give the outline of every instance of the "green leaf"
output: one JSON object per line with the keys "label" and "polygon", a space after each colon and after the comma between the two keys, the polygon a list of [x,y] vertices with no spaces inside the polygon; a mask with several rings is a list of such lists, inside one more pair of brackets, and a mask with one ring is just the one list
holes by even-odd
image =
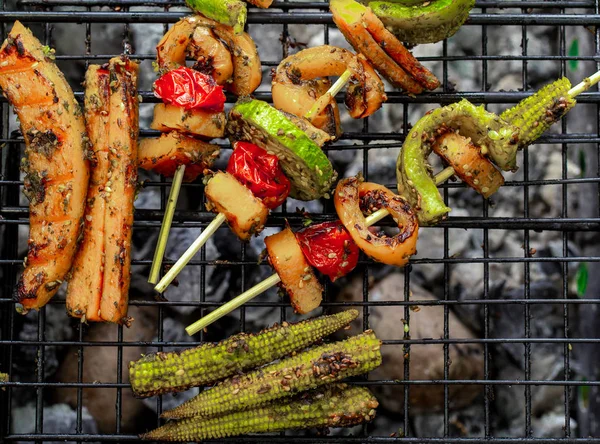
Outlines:
{"label": "green leaf", "polygon": [[[571,44],[568,51],[568,56],[571,57],[577,57],[579,54],[579,46],[578,39],[574,39],[571,43]],[[576,71],[577,70],[579,61],[577,60],[569,60],[569,66],[572,71]]]}
{"label": "green leaf", "polygon": [[587,288],[588,282],[588,270],[587,263],[583,262],[579,266],[576,273],[577,295],[581,298],[583,297]]}

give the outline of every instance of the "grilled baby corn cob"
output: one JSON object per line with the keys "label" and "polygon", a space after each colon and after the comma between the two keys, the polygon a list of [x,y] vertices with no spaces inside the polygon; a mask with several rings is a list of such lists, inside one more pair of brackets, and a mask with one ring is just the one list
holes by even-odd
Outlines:
{"label": "grilled baby corn cob", "polygon": [[178,407],[163,414],[165,418],[210,417],[241,410],[259,407],[277,399],[291,396],[296,393],[309,390],[344,378],[369,372],[381,364],[380,342],[371,330],[360,335],[332,344],[326,344],[241,376],[235,376],[204,392]]}
{"label": "grilled baby corn cob", "polygon": [[255,335],[241,333],[216,344],[206,344],[178,353],[159,353],[147,355],[136,361],[129,362],[130,380],[135,397],[146,397],[168,392],[176,392],[222,379],[243,370],[260,366],[313,344],[322,338],[346,326],[359,315],[357,310],[350,310],[328,316],[323,316],[294,324],[284,324],[267,329]]}
{"label": "grilled baby corn cob", "polygon": [[556,122],[562,118],[570,109],[576,105],[576,100],[570,97],[568,92],[571,88],[571,82],[566,78],[562,78],[554,82],[545,86],[531,96],[519,102],[516,106],[509,109],[502,113],[500,117],[510,124],[520,128],[518,145],[520,149],[525,147],[533,143],[548,129]]}
{"label": "grilled baby corn cob", "polygon": [[334,384],[314,391],[302,394],[290,400],[274,403],[251,410],[236,412],[210,419],[197,417],[169,423],[153,431],[142,435],[142,439],[164,441],[195,441],[232,436],[249,433],[274,432],[290,429],[302,429],[314,427],[336,427],[349,426],[372,420],[378,403],[375,397],[365,388],[340,384]]}

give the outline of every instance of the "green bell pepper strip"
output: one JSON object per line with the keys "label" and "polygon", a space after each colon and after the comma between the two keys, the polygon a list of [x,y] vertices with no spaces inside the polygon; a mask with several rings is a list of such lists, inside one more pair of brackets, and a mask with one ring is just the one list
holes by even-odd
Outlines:
{"label": "green bell pepper strip", "polygon": [[397,161],[397,169],[398,191],[412,206],[417,212],[420,225],[432,225],[443,219],[451,209],[446,206],[432,177],[431,168],[427,163],[427,159],[432,150],[431,145],[440,134],[450,130],[457,131],[465,137],[471,138],[473,144],[485,150],[497,166],[505,170],[516,170],[516,154],[518,143],[518,129],[502,120],[496,115],[485,110],[482,106],[477,107],[465,100],[460,102],[433,110],[418,121],[408,134]]}
{"label": "green bell pepper strip", "polygon": [[402,41],[413,44],[428,43],[434,43],[454,35],[467,19],[470,11],[475,6],[475,0],[437,0],[429,2],[417,2],[413,0],[385,1],[375,1],[363,0],[383,22],[389,30],[393,33]]}

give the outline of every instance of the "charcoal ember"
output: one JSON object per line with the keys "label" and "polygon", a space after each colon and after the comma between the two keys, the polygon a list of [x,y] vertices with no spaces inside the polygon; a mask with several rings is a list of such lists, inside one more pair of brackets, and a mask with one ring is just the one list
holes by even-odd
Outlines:
{"label": "charcoal ember", "polygon": [[[83,383],[117,383],[119,373],[123,383],[129,382],[127,366],[129,361],[136,360],[146,351],[145,347],[136,344],[119,347],[113,346],[85,346],[83,357]],[[157,330],[158,311],[156,307],[129,306],[129,315],[135,319],[130,328],[123,328],[113,324],[94,324],[89,326],[84,335],[84,341],[100,342],[104,341],[117,342],[119,338],[119,328],[123,333],[123,343],[151,341]],[[115,404],[117,400],[117,390],[112,388],[95,387],[83,390],[83,402],[95,420],[101,433],[114,433],[116,426]],[[134,398],[130,388],[122,388],[121,393],[121,431],[129,433],[138,433],[149,420],[149,411],[142,402]],[[78,381],[78,347],[74,346],[68,348],[61,362],[59,370],[56,374],[56,383],[70,383]],[[77,406],[77,387],[61,388],[57,386],[47,390],[48,399],[55,403],[66,403],[72,407]],[[119,353],[122,357],[122,367],[117,366]]]}
{"label": "charcoal ember", "polygon": [[[49,434],[75,434],[77,432],[77,411],[66,404],[56,404],[44,408],[43,423],[43,432]],[[28,403],[27,405],[13,409],[12,414],[11,429],[12,433],[19,434],[29,434],[35,432],[35,423],[36,407],[35,403]],[[90,414],[87,408],[83,405],[81,415],[81,428],[80,433],[87,434],[98,434],[98,428],[94,419]],[[65,444],[75,444],[76,441],[67,441],[66,439]]]}
{"label": "charcoal ember", "polygon": [[[194,344],[190,344],[196,339],[185,333],[185,326],[180,315],[177,317],[168,317],[164,319],[162,329],[162,342],[172,343],[175,342],[190,342],[189,348]],[[195,396],[199,393],[199,388],[193,388],[177,394],[167,394],[162,396],[160,405],[163,411],[172,409]],[[144,398],[143,401],[144,405],[155,412],[158,411],[159,404],[156,397]],[[166,346],[162,348],[162,352],[179,351],[186,349],[188,347],[172,346]],[[146,353],[157,351],[159,349],[148,349]],[[153,343],[159,340],[158,336],[154,336]]]}
{"label": "charcoal ember", "polygon": [[[50,342],[57,341],[68,341],[74,339],[76,331],[73,327],[74,323],[67,315],[63,305],[48,304],[43,308],[44,312],[45,326],[41,331],[43,340]],[[40,356],[37,346],[22,346],[15,349],[13,357],[16,379],[24,382],[37,380],[37,363]],[[40,331],[38,325],[40,312],[32,311],[25,316],[17,318],[17,326],[20,322],[21,326],[18,332],[18,339],[22,341],[38,341]],[[60,360],[65,348],[52,345],[43,347],[43,364],[44,380],[50,379],[55,375],[60,364]],[[55,297],[64,299],[64,285]],[[26,398],[20,401],[26,402]]]}
{"label": "charcoal ember", "polygon": [[[485,420],[484,415],[484,410],[481,404],[476,402],[471,405],[459,410],[449,412],[448,423],[448,437],[466,437],[475,438],[479,437],[483,438],[485,434],[483,426]],[[425,412],[414,416],[413,423],[415,436],[444,437],[444,413],[429,413]]]}
{"label": "charcoal ember", "polygon": [[[202,283],[200,277],[202,266],[188,264],[179,274],[175,285],[171,284],[163,294],[167,300],[180,303],[193,302],[200,302]],[[207,264],[204,268],[205,278],[205,293],[207,301],[221,301],[228,287],[230,273],[229,269]],[[201,233],[201,228],[172,228],[166,250],[165,258],[174,261],[180,257]],[[222,257],[217,242],[221,237],[221,233],[217,233],[214,237],[209,239],[203,247],[206,260],[216,260]],[[170,306],[175,311],[182,314],[189,314],[196,310],[196,306],[183,304]],[[199,251],[192,260],[200,260],[203,254]],[[227,229],[230,239],[234,237]]]}
{"label": "charcoal ember", "polygon": [[[443,344],[417,344],[410,347],[410,379],[440,380],[444,378],[444,359]],[[483,349],[481,344],[450,344],[449,349],[449,379],[481,379],[483,375]],[[412,339],[438,339],[444,336],[444,310],[442,306],[421,306],[410,312],[409,334]],[[398,306],[369,307],[369,328],[373,328],[381,339],[402,339],[405,331],[401,319],[405,318],[404,307]],[[410,387],[410,399],[411,411],[421,411],[434,412],[442,409],[444,402],[444,390],[442,385],[415,385]],[[382,346],[383,364],[371,373],[371,379],[400,380],[404,378],[404,351],[401,345]],[[396,271],[370,287],[369,301],[394,301],[403,300],[404,275]],[[401,385],[379,385],[372,388],[383,408],[396,413],[402,413],[404,409],[403,400],[405,388]],[[449,405],[452,410],[467,406],[483,391],[480,385],[449,385]],[[459,318],[450,310],[448,321],[450,338],[471,339],[475,336],[460,322]],[[357,279],[341,292],[339,301],[363,301],[361,279]],[[435,296],[411,282],[411,300],[434,300]],[[356,322],[352,324],[352,329],[361,329],[365,327]]]}

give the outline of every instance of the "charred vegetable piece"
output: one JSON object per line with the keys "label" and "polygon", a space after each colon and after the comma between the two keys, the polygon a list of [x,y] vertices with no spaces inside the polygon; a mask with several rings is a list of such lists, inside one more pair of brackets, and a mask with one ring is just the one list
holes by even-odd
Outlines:
{"label": "charred vegetable piece", "polygon": [[227,89],[239,97],[249,95],[255,91],[261,83],[262,79],[262,72],[261,63],[256,46],[249,34],[245,33],[234,33],[230,28],[223,26],[216,26],[213,31],[228,47],[232,57],[233,67],[233,73],[232,82],[226,85]]}
{"label": "charred vegetable piece", "polygon": [[451,130],[456,131],[461,135],[470,138],[474,145],[486,150],[496,165],[505,170],[516,170],[516,154],[518,139],[518,129],[481,107],[477,107],[465,100],[460,102],[433,110],[420,119],[413,127],[407,136],[397,162],[398,191],[410,204],[417,213],[420,225],[431,225],[444,218],[450,210],[444,203],[430,172],[427,161],[432,145],[439,136]]}
{"label": "charred vegetable piece", "polygon": [[175,131],[163,134],[157,138],[148,138],[141,140],[139,146],[138,159],[139,167],[147,170],[151,170],[168,177],[172,177],[179,165],[186,165],[184,180],[188,182],[193,181],[214,163],[215,159],[219,156],[220,150],[218,145],[210,144]]}
{"label": "charred vegetable piece", "polygon": [[99,265],[105,263],[105,217],[107,200],[106,189],[110,167],[108,138],[109,130],[109,106],[110,90],[109,70],[98,65],[90,65],[85,75],[85,97],[84,104],[86,125],[93,157],[90,182],[87,196],[86,213],[83,222],[83,241],[77,253],[71,270],[66,299],[66,308],[69,315],[75,317],[84,317],[89,321],[100,321],[100,303],[102,295],[103,277],[103,270]]}
{"label": "charred vegetable piece", "polygon": [[159,79],[154,82],[154,96],[161,98],[164,103],[178,106],[187,110],[200,109],[222,112],[226,98],[222,87],[218,85],[212,77],[187,67],[181,67],[164,73]]}
{"label": "charred vegetable piece", "polygon": [[[416,245],[418,234],[418,223],[417,218],[407,201],[403,197],[396,195],[382,185],[363,182],[358,178],[353,177],[341,180],[338,184],[334,197],[335,208],[338,216],[360,249],[367,255],[375,260],[389,265],[402,266],[406,265],[411,255],[416,254]],[[394,219],[401,231],[393,237],[380,236],[368,228],[363,211],[371,213],[381,208],[386,208]]]}
{"label": "charred vegetable piece", "polygon": [[225,25],[232,27],[236,34],[242,33],[245,26],[247,15],[247,10],[245,2],[238,0],[186,0],[187,5],[193,10],[209,18]]}
{"label": "charred vegetable piece", "polygon": [[137,186],[137,141],[139,126],[138,121],[137,64],[125,57],[117,57],[110,60],[108,68],[111,81],[110,85],[109,114],[109,132],[107,136],[109,147],[109,179],[104,190],[106,202],[105,221],[105,255],[100,316],[103,321],[126,324],[132,320],[127,316],[131,258],[131,243],[135,195]]}
{"label": "charred vegetable piece", "polygon": [[[272,84],[274,106],[287,112],[291,112],[297,106],[289,101],[292,96],[287,91],[298,94],[298,86],[315,79],[341,75],[347,70],[351,72],[351,82],[346,93],[346,104],[352,118],[364,118],[376,112],[387,98],[384,91],[384,86],[380,78],[364,59],[343,48],[327,45],[307,48],[284,59],[277,68]],[[313,104],[318,97],[310,97],[310,89],[305,88],[302,102]]]}
{"label": "charred vegetable piece", "polygon": [[413,44],[428,43],[434,43],[450,37],[455,34],[467,19],[470,11],[475,6],[475,0],[436,0],[424,2],[420,1],[401,2],[393,1],[378,1],[362,0],[368,4],[389,30],[395,34],[401,41]]}
{"label": "charred vegetable piece", "polygon": [[370,9],[353,0],[331,0],[330,5],[334,21],[349,43],[369,60],[377,70],[395,86],[403,89],[410,93],[419,94],[425,89],[432,90],[439,87],[439,80],[416,59],[393,34],[386,30],[382,22]]}
{"label": "charred vegetable piece", "polygon": [[226,121],[225,113],[204,110],[200,109],[188,110],[178,106],[162,104],[157,104],[154,109],[154,117],[150,127],[163,132],[174,130],[207,138],[219,138],[224,136]]}
{"label": "charred vegetable piece", "polygon": [[174,409],[163,413],[164,418],[212,417],[235,411],[258,408],[274,400],[283,398],[352,376],[366,373],[378,367],[381,363],[380,341],[371,330],[362,334],[331,344],[322,345],[241,376],[235,376],[226,380],[212,388],[202,392],[194,398]]}
{"label": "charred vegetable piece", "polygon": [[289,227],[278,233],[265,238],[265,243],[271,264],[281,279],[282,285],[289,296],[294,311],[301,314],[309,313],[321,305],[323,289],[306,259],[294,234]]}
{"label": "charred vegetable piece", "polygon": [[89,167],[86,157],[86,135],[82,113],[70,87],[53,60],[45,55],[42,44],[17,20],[0,50],[0,88],[18,116],[22,133],[26,144],[25,155],[21,167],[24,173],[24,193],[29,200],[30,222],[30,231],[25,269],[19,280],[15,297],[18,310],[24,312],[42,307],[54,296],[72,265],[80,232],[80,222],[84,214],[86,196],[89,178]]}
{"label": "charred vegetable piece", "polygon": [[346,326],[358,316],[358,310],[348,310],[333,315],[317,317],[296,323],[277,324],[256,334],[240,333],[218,343],[207,343],[181,352],[157,353],[146,355],[140,359],[129,363],[129,377],[133,392],[136,397],[146,397],[169,392],[178,392],[193,387],[211,383],[248,369],[255,368],[316,343],[321,339]]}
{"label": "charred vegetable piece", "polygon": [[509,123],[519,128],[519,148],[523,148],[533,143],[547,130],[556,122],[562,118],[568,111],[576,105],[576,100],[570,97],[568,93],[571,88],[571,82],[566,78],[562,78],[544,87],[531,96],[523,100],[517,105],[503,112],[500,117]]}
{"label": "charred vegetable piece", "polygon": [[[188,51],[192,57],[197,61],[194,65],[194,69],[205,73],[213,77],[219,85],[223,85],[232,77],[234,68],[230,52],[223,42],[216,37],[212,28],[208,26],[201,25],[195,28],[190,42],[188,47]],[[181,65],[185,64],[185,60]]]}
{"label": "charred vegetable piece", "polygon": [[247,99],[240,99],[230,112],[227,129],[230,139],[234,141],[238,140],[251,142],[276,155],[279,159],[281,167],[292,185],[290,195],[295,198],[303,200],[311,200],[319,198],[326,194],[335,180],[336,175],[330,162],[318,143],[331,138],[327,134],[304,121],[301,125],[263,101]]}
{"label": "charred vegetable piece", "polygon": [[307,260],[311,265],[330,278],[332,282],[352,271],[356,266],[358,260],[359,250],[356,244],[342,223],[337,221],[312,225],[301,230],[296,233],[296,237]]}
{"label": "charred vegetable piece", "polygon": [[464,182],[487,199],[498,190],[504,183],[504,179],[502,175],[488,159],[481,154],[481,150],[470,143],[470,140],[453,132],[440,136],[432,146],[434,152],[444,159],[446,163],[453,167],[456,175]]}
{"label": "charred vegetable piece", "polygon": [[232,230],[241,240],[246,241],[256,234],[263,230],[269,211],[268,207],[264,205],[260,199],[254,196],[252,192],[242,184],[231,174],[223,172],[217,172],[210,180],[205,189],[205,194],[208,201],[206,206],[209,211],[221,213],[225,216],[228,224]]}
{"label": "charred vegetable piece", "polygon": [[227,168],[227,172],[231,174],[241,183],[245,186],[270,209],[276,208],[284,202],[288,195],[290,190],[290,182],[284,174],[280,167],[278,158],[274,155],[269,154],[263,149],[251,143],[237,141],[233,144],[234,150],[229,160]]}
{"label": "charred vegetable piece", "polygon": [[375,397],[365,388],[356,386],[348,386],[344,384],[333,384],[285,400],[254,409],[232,413],[210,419],[198,417],[177,421],[173,421],[155,430],[140,436],[146,440],[175,441],[198,441],[250,433],[274,432],[292,429],[299,429],[349,426],[372,420],[375,416],[378,403]]}

